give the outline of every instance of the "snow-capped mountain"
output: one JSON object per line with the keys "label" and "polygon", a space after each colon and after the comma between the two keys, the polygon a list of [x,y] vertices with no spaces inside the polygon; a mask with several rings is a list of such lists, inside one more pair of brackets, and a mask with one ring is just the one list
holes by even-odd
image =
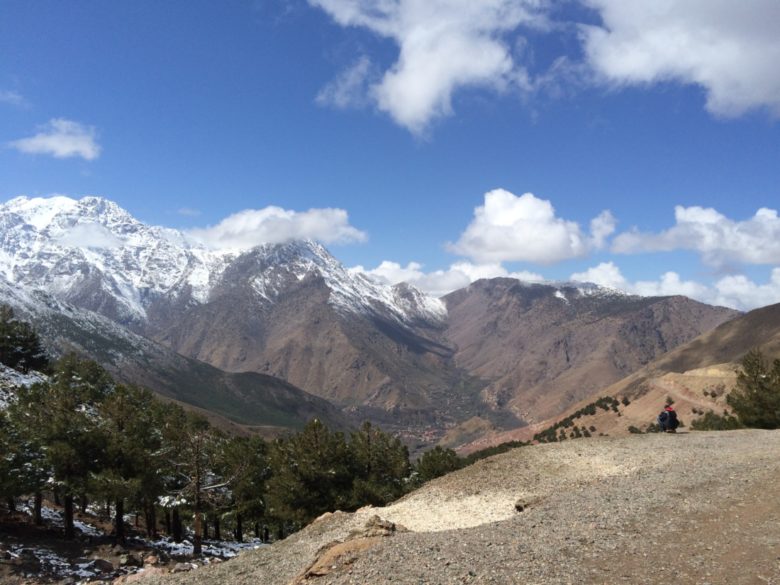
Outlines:
{"label": "snow-capped mountain", "polygon": [[[442,321],[446,316],[446,308],[440,300],[428,296],[417,289],[404,283],[392,286],[377,282],[361,273],[348,270],[320,244],[310,240],[279,244],[269,244],[258,247],[233,260],[236,267],[246,271],[248,263],[253,263],[251,286],[262,300],[272,303],[285,293],[291,281],[300,281],[313,275],[321,277],[330,291],[329,303],[343,313],[375,313],[391,316],[402,323],[411,323],[417,320]],[[230,280],[234,271],[232,266],[225,271],[223,280]]]}
{"label": "snow-capped mountain", "polygon": [[43,291],[68,305],[91,311],[184,355],[232,372],[251,371],[278,377],[315,394],[357,407],[367,403],[383,408],[431,409],[429,389],[444,392],[455,378],[452,351],[440,337],[446,318],[445,304],[406,284],[392,286],[373,281],[364,274],[349,271],[318,243],[309,240],[265,245],[245,251],[214,251],[183,232],[144,224],[112,202],[95,196],[76,200],[59,196],[46,199],[19,197],[0,206],[0,276],[23,292]]}
{"label": "snow-capped mountain", "polygon": [[[262,374],[280,379],[375,422],[418,428],[445,427],[479,414],[500,425],[516,425],[541,415],[550,416],[642,366],[661,354],[734,316],[734,312],[680,298],[641,298],[587,283],[525,283],[512,279],[482,280],[437,300],[406,284],[391,286],[347,269],[322,246],[310,240],[270,244],[243,251],[214,251],[184,232],[146,225],[110,201],[98,197],[46,199],[19,197],[0,206],[0,284],[0,295],[25,294],[35,303],[48,304],[52,315],[82,310],[100,319],[66,318],[86,325],[68,329],[60,336],[125,373],[132,366],[139,380],[172,397],[184,389],[170,386],[163,371],[178,361],[172,358],[138,367],[137,351],[148,357],[161,347],[188,362],[179,364],[175,378],[200,389],[197,405],[219,411],[230,399],[238,417],[247,391],[242,385],[231,398],[212,396],[199,365],[204,362],[225,372]],[[156,379],[143,380],[153,370]]]}
{"label": "snow-capped mountain", "polygon": [[49,198],[18,197],[0,206],[0,271],[9,282],[30,289],[43,289],[60,298],[101,313],[122,323],[145,320],[147,304],[160,297],[178,297],[185,294],[194,301],[205,301],[211,285],[224,268],[228,258],[191,242],[181,232],[143,224],[113,202],[97,197],[85,197],[79,200],[58,196]]}
{"label": "snow-capped mountain", "polygon": [[329,302],[344,312],[381,312],[403,322],[425,319],[440,320],[446,315],[443,303],[407,286],[393,287],[374,282],[365,276],[348,271],[320,245],[311,241],[262,246],[247,253],[211,250],[182,231],[143,224],[115,203],[99,197],[85,197],[79,200],[57,196],[49,198],[18,197],[0,206],[0,272],[10,282],[29,289],[43,289],[60,298],[101,313],[121,323],[143,324],[147,320],[150,307],[160,302],[182,305],[202,304],[208,301],[214,288],[220,286],[224,275],[234,263],[246,268],[247,263],[242,256],[249,254],[256,262],[252,283],[260,304],[274,303],[292,278],[299,280],[313,273],[323,278],[332,292]]}
{"label": "snow-capped mountain", "polygon": [[[0,301],[13,309],[17,318],[32,323],[50,353],[55,356],[72,351],[98,362],[110,372],[118,382],[142,385],[167,398],[217,415],[216,423],[228,428],[234,423],[285,428],[300,428],[313,417],[326,421],[335,428],[346,428],[350,422],[333,405],[282,380],[257,373],[230,374],[204,363],[185,357],[162,345],[135,333],[107,318],[94,312],[68,304],[40,290],[28,291],[13,285],[0,276]],[[30,384],[43,380],[38,373],[24,375],[0,365],[0,411],[13,399],[13,387]]]}

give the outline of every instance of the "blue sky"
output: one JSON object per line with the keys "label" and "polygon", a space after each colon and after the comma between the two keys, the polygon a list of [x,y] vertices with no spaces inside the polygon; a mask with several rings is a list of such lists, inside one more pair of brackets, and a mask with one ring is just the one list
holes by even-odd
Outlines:
{"label": "blue sky", "polygon": [[504,274],[561,280],[578,277],[644,294],[682,294],[743,309],[780,301],[780,220],[768,210],[780,209],[780,38],[776,33],[780,4],[775,0],[680,0],[654,4],[639,0],[399,0],[53,1],[0,0],[0,199],[54,194],[106,196],[148,223],[194,230],[215,245],[249,246],[265,238],[314,237],[325,242],[339,259],[389,281],[408,280],[437,295],[479,278]]}

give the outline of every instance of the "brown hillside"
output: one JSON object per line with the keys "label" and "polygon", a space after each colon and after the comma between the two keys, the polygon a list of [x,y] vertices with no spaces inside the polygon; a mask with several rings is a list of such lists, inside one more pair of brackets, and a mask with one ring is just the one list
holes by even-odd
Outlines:
{"label": "brown hillside", "polygon": [[457,348],[455,356],[457,365],[488,381],[482,397],[494,408],[507,408],[521,419],[534,422],[556,415],[605,387],[624,378],[664,354],[737,315],[733,310],[705,305],[684,297],[632,297],[620,294],[589,295],[572,286],[559,288],[525,283],[512,279],[482,280],[445,297],[449,312],[449,324],[445,335]]}
{"label": "brown hillside", "polygon": [[581,408],[598,396],[626,397],[632,402],[627,406],[620,405],[620,417],[612,412],[598,411],[595,416],[583,417],[574,424],[587,427],[595,426],[599,433],[614,435],[627,434],[631,425],[643,430],[653,422],[668,398],[673,400],[682,420],[688,424],[702,413],[711,410],[720,413],[726,408],[725,395],[733,388],[740,361],[749,350],[758,347],[771,359],[780,358],[780,303],[755,310],[723,324],[661,357],[634,373],[570,407],[562,414],[528,427],[507,432],[495,431],[473,441],[462,441],[458,444],[450,443],[466,453],[512,440],[529,440],[537,433]]}

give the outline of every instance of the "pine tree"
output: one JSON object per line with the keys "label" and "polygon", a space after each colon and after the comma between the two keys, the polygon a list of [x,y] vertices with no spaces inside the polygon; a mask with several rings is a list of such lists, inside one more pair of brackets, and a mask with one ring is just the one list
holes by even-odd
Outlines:
{"label": "pine tree", "polygon": [[0,306],[0,363],[12,367],[14,348],[13,330],[15,321],[13,309],[9,306],[4,304]]}
{"label": "pine tree", "polygon": [[155,426],[154,413],[154,398],[150,392],[139,388],[118,385],[106,396],[98,406],[100,432],[105,439],[104,452],[105,459],[100,472],[93,474],[91,484],[94,490],[104,498],[115,502],[115,535],[118,540],[124,540],[125,534],[123,517],[125,509],[125,503],[129,500],[143,507],[147,516],[147,525],[151,522],[149,507],[163,491],[160,449],[162,445],[162,435]]}
{"label": "pine tree", "polygon": [[299,433],[287,439],[280,439],[271,444],[270,459],[272,475],[268,483],[268,494],[271,511],[276,518],[289,521],[299,528],[325,512],[348,507],[352,485],[347,444],[343,433],[332,433],[321,421],[313,420]]}
{"label": "pine tree", "polygon": [[771,370],[760,350],[754,349],[747,353],[742,361],[742,367],[737,376],[737,387],[727,396],[727,401],[742,424],[748,427],[768,429],[775,429],[780,427],[780,360],[774,359]]}
{"label": "pine tree", "polygon": [[44,370],[48,365],[49,361],[37,334],[29,323],[16,320],[12,308],[7,305],[0,305],[0,363],[26,373],[30,370]]}
{"label": "pine tree", "polygon": [[39,501],[39,495],[45,484],[50,474],[44,460],[42,447],[17,424],[12,413],[0,412],[0,453],[4,454],[0,458],[0,496],[9,501],[26,494],[36,493],[35,523],[40,525],[41,519]]}
{"label": "pine tree", "polygon": [[425,482],[440,476],[444,475],[460,468],[461,464],[461,460],[453,450],[437,446],[423,453],[415,467],[419,482]]}
{"label": "pine tree", "polygon": [[218,467],[217,456],[225,439],[223,435],[214,431],[205,418],[173,408],[166,413],[168,420],[163,429],[163,439],[166,445],[166,460],[172,474],[170,483],[179,501],[186,501],[192,509],[193,517],[193,554],[201,555],[204,533],[204,513],[208,510],[211,499],[222,490],[227,489],[227,483],[215,472]]}
{"label": "pine tree", "polygon": [[243,539],[243,528],[245,520],[257,522],[264,517],[266,509],[265,494],[265,484],[271,474],[267,459],[267,445],[260,437],[234,437],[224,442],[218,472],[225,479],[229,486],[229,495],[227,505],[233,512],[235,521],[235,537],[240,543]]}
{"label": "pine tree", "polygon": [[106,372],[94,362],[81,360],[74,355],[67,355],[56,366],[51,382],[47,384],[40,383],[17,391],[17,399],[10,409],[11,415],[18,428],[25,429],[25,441],[42,447],[44,464],[51,472],[55,487],[63,493],[65,512],[65,538],[74,538],[73,515],[74,497],[87,493],[89,476],[100,471],[101,462],[105,459],[104,451],[106,439],[100,428],[97,405],[111,390],[113,382]]}
{"label": "pine tree", "polygon": [[359,431],[352,433],[349,448],[353,473],[352,507],[358,507],[368,504],[379,506],[394,500],[404,494],[405,483],[411,472],[408,449],[397,439],[372,426],[369,422],[365,422]]}

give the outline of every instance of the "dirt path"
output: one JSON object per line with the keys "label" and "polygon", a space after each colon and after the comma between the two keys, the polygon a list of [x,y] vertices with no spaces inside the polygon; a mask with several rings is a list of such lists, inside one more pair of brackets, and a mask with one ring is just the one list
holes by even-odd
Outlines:
{"label": "dirt path", "polygon": [[[332,515],[273,547],[249,553],[214,568],[202,569],[185,576],[151,580],[147,583],[288,585],[292,583],[340,584],[404,583],[411,584],[498,583],[502,584],[623,583],[639,584],[666,581],[685,584],[780,584],[780,502],[775,493],[780,481],[780,432],[740,431],[723,433],[694,433],[590,439],[520,449],[478,463],[429,485],[388,508]],[[370,540],[362,529],[372,514],[407,527],[409,531]],[[306,567],[318,566],[317,575],[306,575]],[[523,513],[515,510],[518,500],[525,504]],[[323,565],[314,563],[318,557],[329,560]]]}

